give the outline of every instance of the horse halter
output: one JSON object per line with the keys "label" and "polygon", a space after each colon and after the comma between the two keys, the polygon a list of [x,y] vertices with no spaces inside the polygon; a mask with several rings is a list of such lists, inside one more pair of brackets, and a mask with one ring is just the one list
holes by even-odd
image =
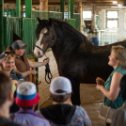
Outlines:
{"label": "horse halter", "polygon": [[43,51],[44,54],[46,50],[47,49],[43,49],[41,48],[37,45],[35,45],[35,47],[42,51]]}

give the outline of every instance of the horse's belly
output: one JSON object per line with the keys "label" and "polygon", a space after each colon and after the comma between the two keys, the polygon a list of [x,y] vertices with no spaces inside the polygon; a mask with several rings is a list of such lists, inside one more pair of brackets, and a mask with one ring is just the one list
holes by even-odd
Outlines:
{"label": "horse's belly", "polygon": [[98,77],[98,76],[104,79],[106,79],[108,77],[112,70],[111,68],[107,66],[101,67],[96,67],[98,66],[94,67],[87,67],[83,65],[81,66],[82,65],[77,65],[73,67],[66,66],[62,71],[61,69],[62,73],[62,74],[59,75],[67,76],[73,78],[74,78],[80,81],[80,83],[95,83],[96,81],[96,77]]}

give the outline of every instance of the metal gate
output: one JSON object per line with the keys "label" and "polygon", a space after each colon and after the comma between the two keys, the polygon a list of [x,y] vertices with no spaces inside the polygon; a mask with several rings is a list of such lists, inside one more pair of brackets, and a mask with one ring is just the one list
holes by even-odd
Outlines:
{"label": "metal gate", "polygon": [[[48,12],[34,11],[32,13],[32,18],[28,18],[22,17],[23,18],[8,16],[4,16],[3,19],[4,32],[3,35],[3,41],[0,46],[1,46],[3,51],[4,50],[13,42],[13,32],[15,33],[28,45],[26,50],[27,54],[31,54],[34,47],[34,43],[36,39],[35,32],[36,27],[38,22],[37,21],[37,17],[40,17],[42,19],[54,18],[61,19],[62,17],[62,16],[61,12],[50,12],[52,11]],[[68,20],[66,21],[72,25],[72,26],[78,30],[80,29],[80,26],[77,24],[80,24],[80,16],[81,15],[77,14],[72,15],[74,16],[75,20]]]}

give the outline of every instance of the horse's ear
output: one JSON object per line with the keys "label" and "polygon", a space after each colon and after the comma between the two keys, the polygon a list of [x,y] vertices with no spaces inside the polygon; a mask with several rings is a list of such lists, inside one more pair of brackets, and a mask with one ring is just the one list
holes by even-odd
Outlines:
{"label": "horse's ear", "polygon": [[21,39],[13,30],[13,42],[17,40],[21,40]]}
{"label": "horse's ear", "polygon": [[38,16],[37,18],[37,19],[40,24],[41,20]]}

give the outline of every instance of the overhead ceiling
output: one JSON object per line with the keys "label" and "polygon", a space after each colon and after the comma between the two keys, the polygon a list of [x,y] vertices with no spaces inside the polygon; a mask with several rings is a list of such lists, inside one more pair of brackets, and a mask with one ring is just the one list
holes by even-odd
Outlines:
{"label": "overhead ceiling", "polygon": [[[75,2],[76,3],[80,1],[81,1],[85,4],[92,4],[92,3],[100,5],[112,5],[112,1],[118,1],[118,3],[124,3],[125,2],[126,4],[126,0],[74,0]],[[59,4],[60,2],[60,0],[48,0],[49,4]],[[4,0],[5,3],[16,3],[16,0]],[[33,4],[39,4],[39,1],[41,0],[32,0]],[[66,2],[69,0],[64,0]],[[22,0],[24,1],[26,0]]]}

